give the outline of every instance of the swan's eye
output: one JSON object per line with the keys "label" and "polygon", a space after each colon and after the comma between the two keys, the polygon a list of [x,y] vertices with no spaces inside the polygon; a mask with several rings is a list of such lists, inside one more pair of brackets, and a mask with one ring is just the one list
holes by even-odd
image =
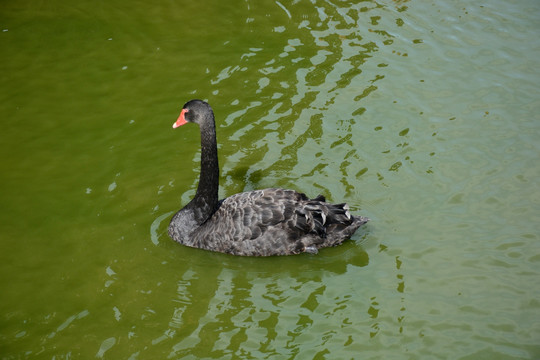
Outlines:
{"label": "swan's eye", "polygon": [[193,112],[190,112],[189,109],[183,109],[183,111],[184,117],[186,121],[193,122]]}

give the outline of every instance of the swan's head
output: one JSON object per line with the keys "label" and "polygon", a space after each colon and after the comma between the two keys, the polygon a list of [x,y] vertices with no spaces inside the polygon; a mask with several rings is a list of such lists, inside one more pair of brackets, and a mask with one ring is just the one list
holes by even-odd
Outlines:
{"label": "swan's head", "polygon": [[213,119],[213,113],[212,109],[209,104],[201,100],[191,100],[184,105],[180,114],[177,120],[173,125],[173,128],[176,128],[190,122],[196,123],[200,125],[207,119]]}

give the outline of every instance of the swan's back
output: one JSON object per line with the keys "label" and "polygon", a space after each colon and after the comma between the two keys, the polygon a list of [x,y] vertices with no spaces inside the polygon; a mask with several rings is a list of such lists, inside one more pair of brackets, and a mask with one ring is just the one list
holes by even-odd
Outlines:
{"label": "swan's back", "polygon": [[189,246],[238,255],[251,256],[287,255],[305,252],[316,253],[319,248],[338,245],[352,235],[363,224],[369,219],[350,215],[347,204],[334,204],[326,203],[324,197],[320,196],[314,199],[309,199],[303,194],[292,190],[276,189],[266,189],[236,194],[220,202],[216,211],[205,221],[197,227],[186,237],[175,240]]}

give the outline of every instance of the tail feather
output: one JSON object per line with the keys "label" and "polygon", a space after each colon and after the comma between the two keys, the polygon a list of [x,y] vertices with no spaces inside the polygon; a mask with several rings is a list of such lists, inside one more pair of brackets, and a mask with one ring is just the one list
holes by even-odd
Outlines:
{"label": "tail feather", "polygon": [[350,235],[355,232],[358,227],[366,223],[369,219],[351,215],[348,203],[331,204],[324,201],[324,196],[320,195],[319,196],[306,202],[303,208],[296,210],[297,216],[297,222],[295,226],[304,231],[317,234],[325,238],[329,231],[351,227]]}
{"label": "tail feather", "polygon": [[326,236],[326,216],[323,212],[322,209],[311,206],[307,206],[302,209],[295,210],[297,216],[296,220],[295,227],[301,230],[306,233],[317,233],[319,236],[324,237]]}
{"label": "tail feather", "polygon": [[326,208],[327,210],[327,216],[329,224],[339,224],[348,225],[352,223],[351,216],[349,210],[349,206],[345,203],[340,204],[327,204]]}

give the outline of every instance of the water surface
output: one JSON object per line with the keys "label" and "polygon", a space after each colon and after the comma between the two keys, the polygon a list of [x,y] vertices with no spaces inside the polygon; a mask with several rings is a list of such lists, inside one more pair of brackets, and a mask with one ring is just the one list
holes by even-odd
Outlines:
{"label": "water surface", "polygon": [[[38,358],[173,359],[217,359],[498,358],[534,359],[540,357],[540,267],[539,100],[540,5],[534,1],[456,2],[368,1],[348,2],[315,0],[294,2],[152,2],[5,3],[0,6],[1,87],[0,276],[3,295],[0,304],[0,352],[2,359]],[[194,97],[210,101],[217,118],[221,180],[220,196],[265,187],[295,188],[313,197],[320,193],[335,202],[347,201],[355,212],[373,220],[344,245],[312,255],[271,258],[239,258],[182,247],[169,239],[165,231],[171,215],[194,195],[198,180],[199,136],[195,126],[170,129],[183,104]]]}

